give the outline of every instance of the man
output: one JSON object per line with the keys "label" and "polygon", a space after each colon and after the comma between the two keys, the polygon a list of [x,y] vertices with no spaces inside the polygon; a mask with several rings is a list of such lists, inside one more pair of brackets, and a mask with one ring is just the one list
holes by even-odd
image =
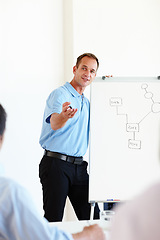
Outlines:
{"label": "man", "polygon": [[[105,240],[104,234],[101,228],[97,225],[93,225],[89,227],[85,227],[83,231],[72,235],[64,231],[60,230],[54,226],[49,225],[46,219],[41,217],[36,210],[32,202],[32,200],[24,188],[12,180],[4,177],[0,177],[0,239],[7,240],[45,240],[92,240],[98,240],[96,239]],[[4,138],[4,134],[6,122],[6,113],[4,109],[0,103],[0,149]]]}
{"label": "man", "polygon": [[[90,53],[86,53],[78,56],[76,64],[73,68],[73,72],[74,76],[71,82],[67,82],[62,86],[52,92],[48,97],[44,114],[42,130],[40,138],[40,143],[43,149],[45,149],[44,155],[40,163],[39,174],[42,185],[43,193],[43,206],[45,214],[44,215],[48,221],[62,221],[66,198],[68,196],[79,220],[88,220],[90,217],[90,212],[91,208],[88,199],[89,177],[87,171],[87,162],[82,159],[87,150],[89,138],[90,110],[89,100],[84,95],[84,91],[86,87],[90,85],[95,78],[99,66],[99,62],[96,56]],[[96,203],[94,214],[95,219],[99,219],[99,209]]]}
{"label": "man", "polygon": [[157,182],[149,187],[143,192],[134,198],[133,200],[116,207],[115,208],[115,216],[112,223],[110,236],[110,240],[152,240],[150,239],[156,240],[160,240],[160,209],[159,205],[160,199],[160,182]]}

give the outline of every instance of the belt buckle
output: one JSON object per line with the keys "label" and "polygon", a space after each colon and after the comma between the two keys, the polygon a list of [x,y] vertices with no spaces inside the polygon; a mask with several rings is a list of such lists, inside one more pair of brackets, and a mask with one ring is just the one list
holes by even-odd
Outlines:
{"label": "belt buckle", "polygon": [[66,156],[66,162],[73,163],[74,163],[74,157],[68,156]]}
{"label": "belt buckle", "polygon": [[77,157],[67,156],[66,158],[66,162],[70,162],[69,163],[81,165],[81,164],[83,160],[81,158],[81,160]]}
{"label": "belt buckle", "polygon": [[74,162],[72,163],[80,165],[82,164],[82,160],[80,160],[80,159],[75,157]]}

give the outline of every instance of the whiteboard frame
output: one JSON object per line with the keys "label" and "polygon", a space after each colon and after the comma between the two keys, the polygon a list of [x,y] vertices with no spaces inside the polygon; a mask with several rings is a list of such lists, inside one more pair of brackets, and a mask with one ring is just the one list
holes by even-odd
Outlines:
{"label": "whiteboard frame", "polygon": [[[104,77],[96,77],[94,81],[90,87],[90,106],[92,109],[92,85],[97,82],[103,82],[101,83],[108,82],[115,82],[119,83],[124,82],[145,82],[149,83],[149,82],[153,83],[154,82],[160,84],[160,78],[158,77],[111,77],[109,78],[105,77],[105,79],[101,79]],[[91,149],[92,143],[91,136],[92,128],[90,128],[90,134],[89,151],[89,174],[91,170],[90,167],[92,163],[91,162]],[[90,197],[90,193],[89,194],[89,201],[90,203],[97,202],[113,202],[113,201],[114,200],[101,199],[91,199]],[[116,202],[120,200],[115,200],[114,202]],[[90,185],[89,183],[89,187],[90,189]],[[88,191],[90,192],[90,190]]]}

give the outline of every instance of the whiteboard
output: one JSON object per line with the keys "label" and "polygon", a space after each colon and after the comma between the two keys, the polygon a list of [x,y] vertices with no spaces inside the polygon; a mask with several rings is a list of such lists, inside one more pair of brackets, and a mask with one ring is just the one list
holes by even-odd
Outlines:
{"label": "whiteboard", "polygon": [[90,174],[89,187],[89,201],[103,201],[118,200],[125,201],[132,198],[154,182],[160,179],[160,81],[155,77],[151,78],[147,77],[117,78],[111,78],[103,80],[101,77],[97,77],[91,85],[90,94],[91,109],[90,110],[91,117],[90,130],[90,145],[89,160],[90,166],[89,170]]}

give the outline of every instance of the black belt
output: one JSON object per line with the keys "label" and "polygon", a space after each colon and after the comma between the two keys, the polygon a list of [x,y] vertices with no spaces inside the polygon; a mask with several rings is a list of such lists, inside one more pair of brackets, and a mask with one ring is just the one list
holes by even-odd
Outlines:
{"label": "black belt", "polygon": [[80,165],[82,163],[83,159],[83,157],[75,157],[66,155],[59,153],[46,150],[45,151],[44,155],[47,156],[57,158],[64,161],[75,164],[79,164]]}

